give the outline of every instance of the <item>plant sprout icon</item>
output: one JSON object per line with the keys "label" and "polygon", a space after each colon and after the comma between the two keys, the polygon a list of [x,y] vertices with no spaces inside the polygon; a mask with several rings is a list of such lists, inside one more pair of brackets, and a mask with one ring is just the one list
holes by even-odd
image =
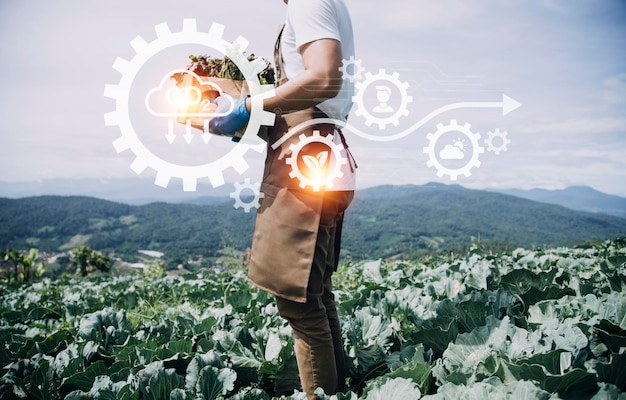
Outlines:
{"label": "plant sprout icon", "polygon": [[328,160],[329,152],[327,151],[320,151],[316,156],[308,155],[303,155],[302,159],[306,166],[311,170],[312,174],[312,179],[316,180],[320,180],[325,178],[325,170],[324,166]]}
{"label": "plant sprout icon", "polygon": [[310,185],[314,192],[318,192],[321,187],[332,188],[334,178],[340,178],[344,175],[341,170],[343,165],[347,165],[348,161],[346,157],[343,153],[345,151],[341,143],[334,143],[334,134],[329,134],[325,136],[320,135],[320,130],[313,130],[312,135],[308,136],[304,133],[299,136],[300,140],[296,143],[292,143],[289,147],[292,155],[285,159],[286,164],[291,166],[290,178],[299,180],[299,186],[303,189]]}

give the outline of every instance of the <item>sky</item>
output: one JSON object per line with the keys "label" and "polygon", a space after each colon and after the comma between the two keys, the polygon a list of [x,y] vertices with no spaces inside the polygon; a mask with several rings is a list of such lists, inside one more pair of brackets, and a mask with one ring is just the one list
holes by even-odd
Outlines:
{"label": "sky", "polygon": [[[480,189],[534,188],[557,189],[582,184],[610,194],[626,196],[626,2],[619,0],[431,0],[345,0],[352,16],[356,43],[356,70],[346,63],[359,95],[344,131],[358,165],[357,188],[388,184],[419,184],[438,182]],[[123,135],[123,127],[105,124],[105,114],[116,111],[116,100],[105,96],[105,85],[119,86],[125,76],[113,67],[117,58],[129,61],[138,55],[131,42],[139,36],[148,44],[159,39],[154,26],[165,23],[172,33],[182,31],[184,19],[194,18],[198,32],[208,32],[215,22],[224,26],[223,39],[231,43],[241,36],[249,42],[246,51],[271,60],[275,36],[287,10],[282,0],[174,1],[6,0],[0,1],[0,92],[3,96],[0,169],[0,196],[49,193],[51,182],[65,182],[54,189],[69,194],[107,194],[124,191],[127,198],[153,184],[158,172],[148,166],[139,174],[129,167],[136,161],[132,148],[118,153],[112,143]],[[188,65],[188,54],[216,54],[214,48],[192,43],[170,46],[146,59],[135,75],[128,97],[129,119],[140,142],[155,156],[177,165],[191,166],[221,160],[235,145],[219,137],[204,144],[198,135],[189,145],[183,139],[184,126],[176,123],[177,140],[171,145],[165,139],[169,122],[146,112],[142,94],[157,85],[166,72]],[[237,182],[260,180],[264,155],[250,150],[244,156],[245,172],[229,168],[223,174],[226,184],[216,188],[207,178],[198,178],[195,194],[210,196]],[[183,192],[182,180],[173,176],[165,189],[158,186],[157,196]],[[385,86],[390,93],[388,104],[382,104],[378,87]],[[503,115],[503,95],[518,107]],[[374,111],[377,104],[389,107],[392,114]]]}

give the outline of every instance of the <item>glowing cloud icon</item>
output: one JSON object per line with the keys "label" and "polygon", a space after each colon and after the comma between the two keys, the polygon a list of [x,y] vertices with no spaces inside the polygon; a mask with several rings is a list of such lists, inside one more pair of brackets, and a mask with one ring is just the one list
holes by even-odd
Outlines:
{"label": "glowing cloud icon", "polygon": [[[234,100],[229,96],[224,96],[231,100],[230,106],[225,112],[215,113],[217,105],[211,102],[211,99],[222,95],[222,89],[214,82],[202,80],[197,74],[187,70],[175,70],[165,74],[158,87],[151,89],[147,94],[145,98],[145,105],[147,110],[153,115],[158,117],[181,118],[179,117],[194,118],[208,118],[228,115],[234,108]],[[184,74],[184,85],[180,86],[168,84],[175,73]]]}

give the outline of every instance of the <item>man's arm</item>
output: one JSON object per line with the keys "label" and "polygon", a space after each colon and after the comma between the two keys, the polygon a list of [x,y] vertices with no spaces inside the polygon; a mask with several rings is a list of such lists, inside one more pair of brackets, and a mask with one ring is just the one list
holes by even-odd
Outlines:
{"label": "man's arm", "polygon": [[[342,74],[340,70],[342,63],[341,43],[333,39],[321,39],[303,45],[299,50],[302,56],[304,67],[304,71],[277,88],[275,96],[264,100],[264,109],[268,111],[284,110],[289,111],[302,110],[316,105],[330,98],[334,97],[339,93],[342,83]],[[250,111],[249,100],[247,106]]]}

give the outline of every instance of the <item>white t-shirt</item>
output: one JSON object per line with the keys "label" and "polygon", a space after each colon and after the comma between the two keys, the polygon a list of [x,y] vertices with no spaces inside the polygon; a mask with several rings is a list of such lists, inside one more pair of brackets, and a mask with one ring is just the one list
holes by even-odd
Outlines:
{"label": "white t-shirt", "polygon": [[[290,0],[288,4],[286,23],[282,37],[282,43],[283,65],[286,73],[287,79],[291,79],[304,70],[303,60],[298,50],[302,45],[321,39],[333,39],[341,42],[342,57],[346,61],[355,55],[352,25],[349,13],[343,0]],[[345,121],[353,104],[352,97],[354,93],[354,83],[344,79],[342,87],[338,95],[319,104],[318,107],[331,118]]]}
{"label": "white t-shirt", "polygon": [[[341,42],[342,58],[348,60],[355,55],[352,24],[348,10],[342,0],[289,0],[286,21],[281,41],[283,64],[287,79],[291,79],[305,70],[299,48],[304,45],[319,39],[333,39]],[[320,103],[317,107],[331,118],[345,122],[348,115],[353,105],[354,83],[345,78],[337,96]],[[354,190],[356,175],[354,171],[355,166],[351,156],[346,152],[347,163],[342,169],[343,177],[335,179],[332,187],[326,190]],[[334,137],[336,143],[342,143],[337,133]]]}

